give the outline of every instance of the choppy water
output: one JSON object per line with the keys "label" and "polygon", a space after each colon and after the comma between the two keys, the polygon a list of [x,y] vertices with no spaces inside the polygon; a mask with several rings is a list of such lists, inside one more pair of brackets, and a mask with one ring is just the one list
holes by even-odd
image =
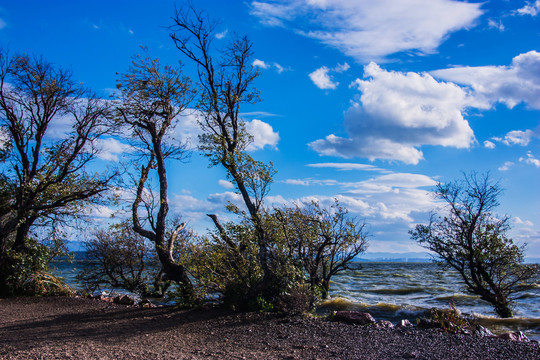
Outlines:
{"label": "choppy water", "polygon": [[[385,319],[395,322],[405,318],[413,321],[424,314],[430,308],[447,308],[452,300],[461,313],[474,315],[477,321],[496,333],[521,330],[531,339],[540,340],[540,284],[535,291],[522,293],[514,309],[514,319],[498,319],[490,304],[465,292],[460,276],[457,272],[443,269],[432,263],[384,262],[363,262],[351,264],[351,269],[342,272],[334,277],[330,289],[331,299],[320,304],[318,311],[322,313],[334,310],[358,310],[370,312],[376,319]],[[82,289],[75,279],[76,274],[87,265],[83,262],[55,263],[56,273],[64,278],[67,283],[77,289]]]}
{"label": "choppy water", "polygon": [[496,333],[521,330],[531,339],[540,340],[540,285],[534,290],[520,294],[514,309],[514,319],[498,319],[490,304],[476,296],[466,293],[460,276],[457,272],[443,269],[434,263],[380,262],[353,263],[350,270],[346,270],[334,277],[330,289],[331,299],[321,304],[319,311],[324,311],[340,309],[347,310],[360,310],[369,312],[377,319],[387,319],[395,322],[403,318],[414,320],[423,315],[425,311],[431,308],[447,308],[452,301],[462,313],[474,315],[478,322]]}

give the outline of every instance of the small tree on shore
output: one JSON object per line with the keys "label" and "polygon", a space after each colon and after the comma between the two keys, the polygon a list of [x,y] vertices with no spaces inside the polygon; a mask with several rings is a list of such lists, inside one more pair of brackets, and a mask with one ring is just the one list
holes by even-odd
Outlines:
{"label": "small tree on shore", "polygon": [[524,246],[519,247],[506,235],[510,227],[508,216],[498,217],[492,212],[499,204],[499,199],[503,190],[498,183],[491,180],[489,174],[479,175],[474,173],[464,176],[463,180],[445,184],[439,183],[434,194],[446,204],[446,212],[441,217],[433,213],[427,225],[420,224],[410,233],[413,239],[439,257],[442,263],[458,271],[466,285],[467,290],[493,305],[496,312],[501,318],[513,317],[512,308],[515,294],[525,289],[534,282],[538,275],[538,265],[523,265]]}
{"label": "small tree on shore", "polygon": [[198,106],[201,116],[200,123],[203,133],[200,137],[200,149],[210,160],[212,166],[220,165],[224,167],[229,178],[242,198],[247,212],[235,211],[250,223],[253,230],[253,240],[257,247],[258,259],[263,275],[259,282],[250,288],[250,297],[262,296],[270,300],[276,295],[276,285],[279,281],[274,270],[269,249],[273,240],[264,225],[264,199],[268,192],[275,172],[271,163],[267,164],[253,159],[246,150],[254,138],[246,131],[244,122],[240,116],[240,107],[244,104],[250,104],[258,101],[258,91],[252,86],[259,73],[252,65],[252,42],[246,37],[234,36],[230,43],[218,52],[212,46],[217,22],[211,20],[202,12],[197,11],[190,4],[175,11],[171,28],[171,37],[179,51],[197,66],[200,90]]}
{"label": "small tree on shore", "polygon": [[[167,140],[178,121],[177,117],[184,111],[195,95],[188,77],[183,76],[181,70],[166,66],[161,66],[158,59],[151,59],[148,55],[135,57],[127,73],[121,74],[117,86],[122,93],[117,108],[117,125],[130,131],[132,140],[139,151],[136,155],[140,169],[139,175],[135,180],[136,193],[132,206],[132,218],[134,231],[151,242],[162,266],[164,280],[177,282],[182,289],[184,299],[187,303],[194,299],[193,287],[185,267],[175,256],[175,250],[179,233],[185,227],[184,223],[174,224],[174,231],[168,231],[167,224],[169,208],[167,170],[165,163],[167,159],[182,160],[186,154],[185,146]],[[157,176],[158,189],[155,193],[149,176],[154,172]]]}
{"label": "small tree on shore", "polygon": [[328,297],[331,278],[347,268],[348,264],[367,249],[368,236],[365,230],[366,222],[361,222],[349,215],[347,209],[343,208],[337,200],[331,207],[323,207],[317,202],[313,202],[307,205],[276,211],[275,215],[282,230],[290,251],[300,262],[303,270],[309,277],[309,284],[312,292],[318,292],[324,300]]}

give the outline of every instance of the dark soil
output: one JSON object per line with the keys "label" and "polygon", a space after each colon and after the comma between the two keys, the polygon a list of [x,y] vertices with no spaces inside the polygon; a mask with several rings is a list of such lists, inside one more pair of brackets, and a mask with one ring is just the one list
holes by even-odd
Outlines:
{"label": "dark soil", "polygon": [[480,338],[469,335],[454,335],[441,333],[437,330],[399,329],[378,329],[372,326],[364,327],[307,317],[286,317],[274,314],[254,313],[235,313],[219,309],[185,310],[164,307],[147,309],[134,306],[123,306],[92,299],[63,297],[38,298],[0,299],[0,359],[286,359],[533,359],[540,359],[540,348],[538,343],[517,342],[495,338]]}

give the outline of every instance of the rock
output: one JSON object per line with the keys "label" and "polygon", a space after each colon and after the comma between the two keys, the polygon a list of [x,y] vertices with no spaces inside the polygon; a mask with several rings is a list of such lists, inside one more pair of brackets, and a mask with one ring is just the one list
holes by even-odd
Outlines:
{"label": "rock", "polygon": [[394,326],[391,321],[385,320],[380,320],[374,325],[378,328],[394,328]]}
{"label": "rock", "polygon": [[114,298],[114,303],[124,305],[134,305],[135,301],[134,299],[127,295],[120,295]]}
{"label": "rock", "polygon": [[100,296],[96,297],[98,300],[108,302],[112,302],[110,303],[114,302],[114,299],[111,297],[110,297],[103,295],[98,295]]}
{"label": "rock", "polygon": [[488,329],[480,325],[476,325],[475,329],[474,329],[473,333],[475,336],[484,337],[495,337],[495,335]]}
{"label": "rock", "polygon": [[399,328],[411,327],[413,326],[410,321],[406,319],[403,319],[395,326]]}
{"label": "rock", "polygon": [[156,305],[150,302],[148,299],[144,299],[139,303],[139,307],[140,306],[144,308],[152,308],[156,307]]}
{"label": "rock", "polygon": [[529,342],[530,341],[525,334],[521,331],[517,331],[517,332],[508,333],[504,333],[499,335],[498,338],[515,341],[525,342]]}
{"label": "rock", "polygon": [[337,311],[335,314],[335,320],[344,322],[357,324],[362,325],[368,325],[373,324],[377,321],[368,313],[366,313],[355,311]]}

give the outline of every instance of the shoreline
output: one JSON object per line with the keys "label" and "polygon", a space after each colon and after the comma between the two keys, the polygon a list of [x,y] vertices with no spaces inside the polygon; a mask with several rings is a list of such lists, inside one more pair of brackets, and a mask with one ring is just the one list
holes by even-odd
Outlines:
{"label": "shoreline", "polygon": [[238,313],[216,308],[209,308],[194,310],[179,310],[172,307],[145,308],[121,305],[80,297],[31,297],[25,298],[0,299],[0,358],[7,359],[215,359],[461,359],[540,359],[540,346],[534,342],[520,342],[496,338],[484,338],[461,334],[453,335],[434,330],[412,328],[390,329],[334,322],[312,317],[292,316],[264,313]]}

